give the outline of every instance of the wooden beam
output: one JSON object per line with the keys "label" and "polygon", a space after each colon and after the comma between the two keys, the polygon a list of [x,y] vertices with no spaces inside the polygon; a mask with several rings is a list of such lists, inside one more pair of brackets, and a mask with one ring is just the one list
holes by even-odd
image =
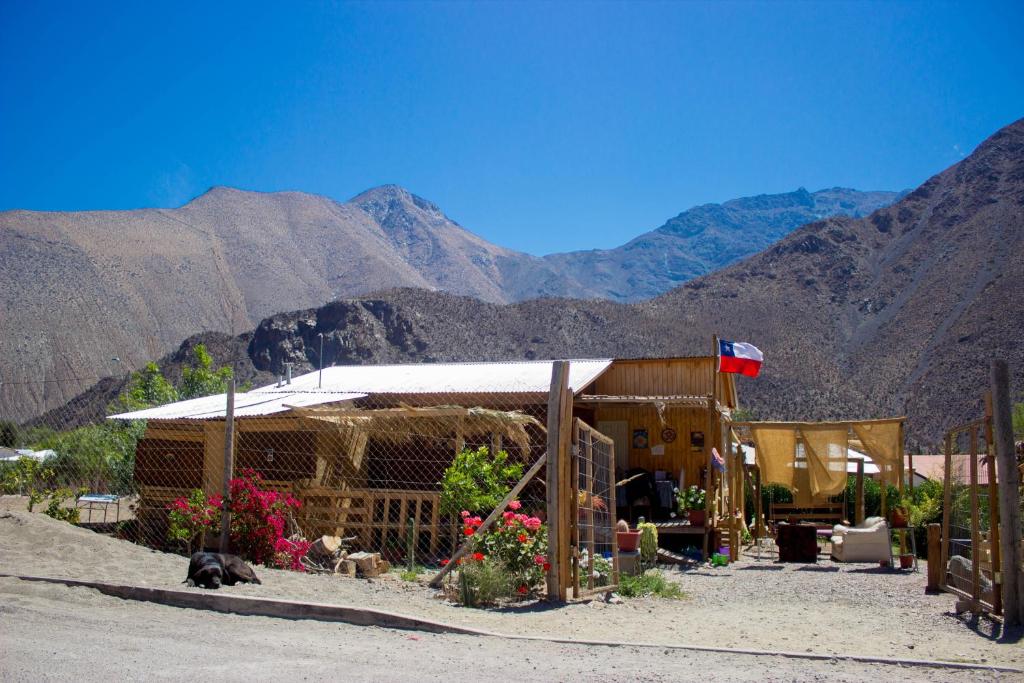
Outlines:
{"label": "wooden beam", "polygon": [[226,408],[225,433],[223,490],[222,494],[224,503],[222,507],[219,547],[221,553],[228,553],[230,549],[230,527],[231,515],[229,510],[230,490],[230,481],[233,476],[234,444],[234,433],[235,381],[233,376],[229,381],[226,399],[227,403]]}
{"label": "wooden beam", "polygon": [[940,590],[942,582],[943,566],[941,559],[941,534],[940,525],[936,523],[932,523],[927,526],[927,581],[926,592],[936,592]]}
{"label": "wooden beam", "polygon": [[970,431],[970,461],[969,465],[970,479],[970,502],[971,508],[972,590],[971,595],[973,603],[972,611],[979,611],[981,594],[980,589],[981,547],[978,490],[978,427],[973,427]]}
{"label": "wooden beam", "polygon": [[561,467],[565,452],[561,445],[564,415],[564,405],[568,391],[569,362],[565,361],[555,361],[552,365],[552,376],[548,400],[547,431],[547,510],[548,528],[549,568],[547,575],[547,600],[565,600],[564,586],[561,582],[562,572],[561,564],[568,561],[568,557],[562,555],[561,520],[563,516],[561,508],[564,501],[567,506],[569,502],[560,500],[561,484]]}
{"label": "wooden beam", "polygon": [[998,480],[999,507],[1002,533],[1000,537],[1001,554],[1002,603],[1005,626],[1024,624],[1024,579],[1021,575],[1021,519],[1019,493],[1019,476],[1014,447],[1011,406],[1009,390],[1009,371],[1006,361],[997,359],[991,362],[991,376],[993,415],[992,422]]}
{"label": "wooden beam", "polygon": [[989,512],[989,536],[988,541],[993,579],[993,613],[1000,616],[1003,612],[1002,603],[1002,582],[999,513],[999,497],[997,480],[996,463],[992,417],[993,413],[992,402],[992,394],[989,390],[985,396],[985,409],[986,421],[985,426],[986,462],[989,496],[988,500]]}
{"label": "wooden beam", "polygon": [[855,524],[859,525],[864,521],[865,515],[864,475],[864,459],[857,460],[856,486],[855,489]]}
{"label": "wooden beam", "polygon": [[946,588],[946,568],[949,558],[949,545],[952,510],[952,481],[951,472],[953,441],[953,432],[948,432],[945,441],[944,476],[944,494],[943,517],[941,539],[941,570],[940,587]]}

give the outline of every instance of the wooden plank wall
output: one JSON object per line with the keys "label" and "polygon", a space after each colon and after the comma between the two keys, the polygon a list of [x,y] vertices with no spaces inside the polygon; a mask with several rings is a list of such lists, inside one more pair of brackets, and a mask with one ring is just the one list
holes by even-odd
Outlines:
{"label": "wooden plank wall", "polygon": [[[626,421],[629,426],[629,455],[628,463],[630,468],[641,467],[650,471],[667,470],[670,478],[677,481],[681,467],[686,469],[686,485],[695,484],[701,468],[705,466],[710,448],[717,443],[718,434],[707,434],[707,410],[692,408],[667,408],[664,416],[668,426],[676,430],[677,438],[673,443],[664,443],[661,434],[663,426],[654,407],[649,405],[627,406],[628,405],[600,406],[596,411],[596,421]],[[649,445],[646,449],[633,448],[632,439],[634,429],[647,429]],[[690,432],[704,432],[704,448],[698,451],[691,450]],[[651,447],[663,443],[665,448],[665,455],[653,455]]]}
{"label": "wooden plank wall", "polygon": [[712,393],[712,376],[717,383],[719,400],[725,405],[733,407],[730,397],[733,392],[732,375],[716,373],[715,356],[691,358],[617,361],[584,392],[602,395],[635,396],[674,395],[707,396]]}

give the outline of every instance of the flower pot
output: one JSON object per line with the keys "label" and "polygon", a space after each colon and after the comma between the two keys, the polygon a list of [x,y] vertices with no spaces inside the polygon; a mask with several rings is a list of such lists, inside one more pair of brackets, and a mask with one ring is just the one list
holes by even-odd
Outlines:
{"label": "flower pot", "polygon": [[902,554],[899,556],[900,566],[901,569],[911,569],[913,566],[914,558],[914,554]]}
{"label": "flower pot", "polygon": [[706,521],[706,510],[702,509],[698,510],[689,510],[688,516],[691,526],[704,526]]}
{"label": "flower pot", "polygon": [[908,525],[908,517],[906,509],[902,507],[894,507],[890,515],[890,520],[892,528],[906,528]]}
{"label": "flower pot", "polygon": [[619,550],[625,552],[633,552],[637,550],[641,535],[641,531],[616,531],[616,537]]}

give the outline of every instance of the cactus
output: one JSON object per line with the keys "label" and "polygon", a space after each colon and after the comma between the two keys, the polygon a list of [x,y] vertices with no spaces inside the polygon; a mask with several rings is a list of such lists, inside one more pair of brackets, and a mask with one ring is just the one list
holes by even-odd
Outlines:
{"label": "cactus", "polygon": [[658,547],[658,536],[657,529],[653,523],[642,522],[637,525],[637,529],[641,531],[640,546],[640,552],[642,561],[648,565],[653,565],[656,563]]}

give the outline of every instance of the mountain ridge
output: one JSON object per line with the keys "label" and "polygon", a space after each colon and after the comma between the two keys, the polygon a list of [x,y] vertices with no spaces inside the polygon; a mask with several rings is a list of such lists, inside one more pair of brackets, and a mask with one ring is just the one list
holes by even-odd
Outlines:
{"label": "mountain ridge", "polygon": [[[0,417],[22,420],[64,403],[95,379],[114,371],[110,359],[118,356],[127,367],[137,367],[172,350],[182,339],[208,329],[236,335],[278,311],[317,306],[329,301],[399,286],[449,291],[499,303],[545,296],[628,299],[665,290],[679,281],[690,242],[684,239],[640,245],[595,256],[537,257],[494,245],[449,219],[436,204],[392,184],[370,189],[345,202],[298,191],[267,193],[215,186],[176,209],[69,212],[0,211],[0,310],[10,332],[0,337]],[[688,271],[698,275],[708,265],[696,264]],[[790,229],[805,216],[789,218]]]}

